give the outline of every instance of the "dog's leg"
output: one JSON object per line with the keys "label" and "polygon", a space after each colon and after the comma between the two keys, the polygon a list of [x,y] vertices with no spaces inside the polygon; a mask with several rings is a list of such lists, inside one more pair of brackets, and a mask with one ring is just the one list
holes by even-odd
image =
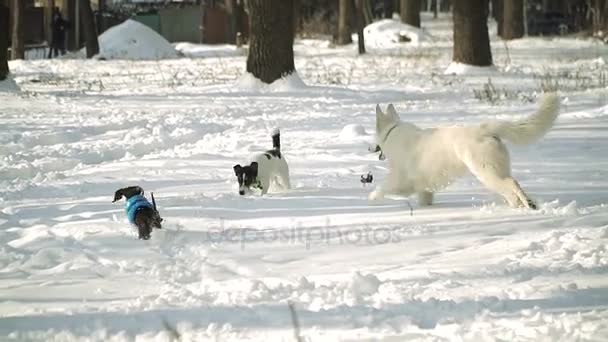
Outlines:
{"label": "dog's leg", "polygon": [[434,194],[435,193],[427,191],[417,192],[418,198],[418,202],[420,206],[429,206],[433,204],[433,200]]}
{"label": "dog's leg", "polygon": [[261,195],[265,195],[268,193],[270,185],[270,177],[264,177],[264,178],[260,180],[261,185],[262,187],[261,191]]}
{"label": "dog's leg", "polygon": [[527,195],[520,186],[518,182],[512,178],[510,176],[507,181],[511,183],[510,186],[512,190],[512,191],[518,199],[519,203],[523,206],[529,209],[533,209],[536,210],[537,206],[535,202],[527,196]]}
{"label": "dog's leg", "polygon": [[531,209],[536,209],[536,205],[523,191],[517,182],[510,176],[501,177],[494,173],[487,170],[481,173],[471,170],[475,176],[479,179],[481,183],[485,185],[488,189],[497,193],[504,197],[504,198],[511,207],[516,208],[521,206]]}
{"label": "dog's leg", "polygon": [[373,201],[379,200],[383,199],[385,195],[390,193],[397,194],[404,196],[408,196],[413,193],[413,188],[410,184],[400,183],[397,173],[390,173],[385,180],[381,185],[377,186],[375,190],[371,192],[368,196],[368,200]]}
{"label": "dog's leg", "polygon": [[291,187],[289,175],[289,169],[287,165],[285,164],[281,169],[278,176],[279,182],[284,190],[288,190],[292,188]]}
{"label": "dog's leg", "polygon": [[488,189],[497,193],[504,197],[510,206],[515,208],[523,206],[532,209],[536,208],[534,202],[528,198],[519,185],[511,176],[510,159],[508,151],[506,147],[500,140],[494,138],[490,138],[480,142],[472,148],[469,154],[469,158],[463,161],[469,169]]}

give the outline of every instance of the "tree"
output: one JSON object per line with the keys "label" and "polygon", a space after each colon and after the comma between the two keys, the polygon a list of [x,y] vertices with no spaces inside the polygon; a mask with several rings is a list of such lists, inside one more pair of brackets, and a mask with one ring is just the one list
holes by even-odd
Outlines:
{"label": "tree", "polygon": [[492,65],[492,57],[490,47],[487,22],[488,0],[453,0],[453,35],[454,39],[453,54],[453,61],[470,65],[479,66],[487,66]]}
{"label": "tree", "polygon": [[79,0],[80,16],[82,20],[82,25],[84,30],[86,53],[87,58],[91,58],[99,53],[99,48],[98,37],[94,18],[93,13],[91,7],[90,0]]}
{"label": "tree", "polygon": [[502,24],[502,31],[501,38],[508,40],[515,39],[523,37],[524,33],[524,0],[512,0],[508,1],[504,1]]}
{"label": "tree", "polygon": [[400,0],[400,13],[402,22],[415,27],[420,27],[420,18],[421,4],[421,0]]}
{"label": "tree", "polygon": [[8,49],[8,43],[9,21],[9,10],[1,0],[0,3],[0,81],[5,80],[9,72],[7,53]]}
{"label": "tree", "polygon": [[295,71],[293,52],[294,31],[293,14],[293,0],[248,0],[249,12],[250,36],[249,52],[247,60],[247,71],[264,82],[269,84],[282,77],[289,75]]}
{"label": "tree", "polygon": [[12,9],[12,31],[11,54],[11,59],[24,59],[25,54],[24,37],[24,30],[23,23],[25,6],[25,2],[21,0],[13,0]]}
{"label": "tree", "polygon": [[383,0],[383,15],[385,19],[391,19],[393,15],[394,9],[394,4],[393,0]]}
{"label": "tree", "polygon": [[497,35],[502,37],[503,31],[503,16],[504,4],[504,0],[491,0],[492,11],[491,13],[492,17],[496,20],[497,24]]}
{"label": "tree", "polygon": [[366,21],[365,16],[365,7],[367,0],[355,0],[356,16],[357,25],[358,43],[358,48],[359,54],[365,54],[366,52],[365,48],[364,35],[364,29]]}
{"label": "tree", "polygon": [[344,45],[352,43],[350,24],[351,4],[351,0],[339,0],[338,30],[337,41],[336,43],[339,45]]}
{"label": "tree", "polygon": [[596,35],[601,36],[606,39],[608,36],[608,1],[604,0],[591,0],[590,7],[592,18],[592,25],[593,31]]}

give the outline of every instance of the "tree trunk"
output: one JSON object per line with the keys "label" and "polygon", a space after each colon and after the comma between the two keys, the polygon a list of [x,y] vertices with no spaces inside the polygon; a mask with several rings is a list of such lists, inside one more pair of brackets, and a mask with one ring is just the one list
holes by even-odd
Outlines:
{"label": "tree trunk", "polygon": [[383,0],[383,9],[384,13],[383,14],[385,19],[391,19],[393,14],[394,8],[393,0]]}
{"label": "tree trunk", "polygon": [[503,22],[502,28],[502,32],[501,37],[506,40],[516,39],[523,37],[524,33],[524,0],[510,0],[508,1],[504,1],[503,14],[502,22]]}
{"label": "tree trunk", "polygon": [[63,9],[64,17],[68,21],[68,25],[66,35],[66,42],[63,42],[66,44],[69,51],[73,51],[79,49],[79,43],[77,42],[76,29],[77,22],[76,17],[76,1],[80,0],[63,0]]}
{"label": "tree trunk", "polygon": [[608,1],[602,0],[592,0],[590,5],[591,9],[592,23],[592,27],[594,34],[599,35],[601,34],[603,36],[600,38],[604,38],[608,36]]}
{"label": "tree trunk", "polygon": [[265,83],[269,84],[282,77],[288,76],[295,71],[293,49],[294,34],[293,11],[293,0],[248,0],[249,12],[250,34],[249,54],[247,60],[247,71]]}
{"label": "tree trunk", "polygon": [[350,44],[352,41],[351,37],[350,22],[350,15],[351,11],[350,7],[351,1],[349,0],[339,0],[338,30],[337,45],[343,45]]}
{"label": "tree trunk", "polygon": [[439,8],[438,0],[432,0],[433,16],[434,19],[436,19],[438,18],[438,14]]}
{"label": "tree trunk", "polygon": [[86,54],[87,58],[91,58],[99,53],[99,48],[98,37],[95,23],[93,14],[90,3],[90,0],[79,0],[80,2],[79,6],[80,10],[80,16],[82,19],[82,23],[84,31],[85,40]]}
{"label": "tree trunk", "polygon": [[[293,0],[293,16],[294,32],[294,36],[296,36],[300,31],[301,33],[301,23],[300,25],[301,19],[301,15],[302,1],[300,0]],[[243,0],[241,2],[241,7],[242,5]]]}
{"label": "tree trunk", "polygon": [[366,54],[365,46],[364,37],[365,18],[364,9],[366,0],[355,0],[355,4],[357,21],[358,46],[359,54]]}
{"label": "tree trunk", "polygon": [[465,64],[477,66],[488,66],[492,65],[492,57],[490,47],[487,20],[488,4],[487,0],[453,0],[453,33],[454,37],[453,56],[453,61]]}
{"label": "tree trunk", "polygon": [[8,53],[8,46],[9,24],[9,9],[0,1],[0,81],[5,80],[9,72],[7,51]]}
{"label": "tree trunk", "polygon": [[44,13],[44,26],[45,38],[49,47],[49,49],[52,41],[52,23],[54,4],[55,6],[54,0],[46,0],[45,2]]}
{"label": "tree trunk", "polygon": [[501,37],[502,37],[503,33],[504,19],[503,21],[504,13],[505,1],[503,0],[491,0],[492,4],[492,17],[496,20],[497,24],[497,35]]}
{"label": "tree trunk", "polygon": [[401,0],[400,7],[400,13],[402,22],[415,27],[420,27],[420,18],[421,4],[421,0]]}
{"label": "tree trunk", "polygon": [[25,2],[21,0],[12,0],[13,4],[12,9],[13,9],[12,18],[12,30],[11,59],[15,60],[18,59],[24,59],[25,46],[24,41],[24,22],[23,24],[25,6]]}

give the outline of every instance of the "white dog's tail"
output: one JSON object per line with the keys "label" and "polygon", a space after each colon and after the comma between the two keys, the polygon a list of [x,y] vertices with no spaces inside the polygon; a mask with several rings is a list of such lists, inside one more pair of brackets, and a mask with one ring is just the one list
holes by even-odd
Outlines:
{"label": "white dog's tail", "polygon": [[512,122],[495,122],[486,124],[486,128],[488,132],[513,143],[523,145],[532,143],[544,136],[552,126],[557,117],[559,110],[559,97],[554,93],[545,94],[539,108],[534,114],[520,121]]}

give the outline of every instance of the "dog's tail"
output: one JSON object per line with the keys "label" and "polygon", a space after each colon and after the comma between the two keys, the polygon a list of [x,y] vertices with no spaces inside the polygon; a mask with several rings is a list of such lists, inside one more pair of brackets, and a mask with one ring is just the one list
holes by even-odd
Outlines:
{"label": "dog's tail", "polygon": [[272,138],[273,145],[273,149],[280,151],[280,130],[277,128],[275,128],[272,132],[271,136]]}
{"label": "dog's tail", "polygon": [[496,122],[485,124],[489,133],[509,141],[515,144],[524,145],[532,143],[544,136],[552,126],[558,115],[559,109],[559,97],[554,93],[549,93],[543,96],[539,109],[532,115],[522,120],[514,122]]}

